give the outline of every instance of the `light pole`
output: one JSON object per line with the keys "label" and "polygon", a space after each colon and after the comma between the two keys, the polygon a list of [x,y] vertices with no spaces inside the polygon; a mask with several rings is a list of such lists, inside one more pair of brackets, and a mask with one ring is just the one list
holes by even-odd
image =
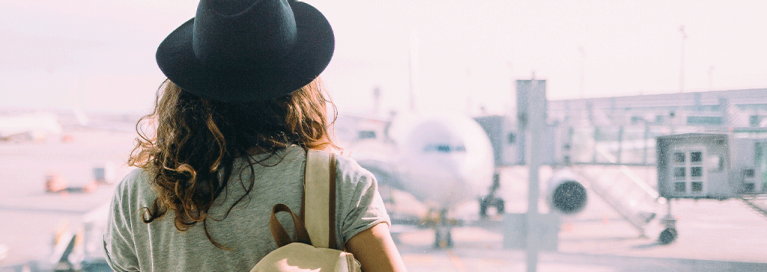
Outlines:
{"label": "light pole", "polygon": [[709,91],[712,91],[712,81],[714,69],[714,65],[710,66],[708,73],[709,79]]}
{"label": "light pole", "polygon": [[687,37],[684,25],[680,26],[680,31],[682,35],[681,51],[680,70],[680,94],[684,92],[684,57],[685,41]]}
{"label": "light pole", "polygon": [[580,83],[581,99],[583,100],[585,97],[585,54],[586,56],[585,51],[583,47],[579,45],[579,49],[581,56],[581,68]]}
{"label": "light pole", "polygon": [[671,116],[676,120],[671,120],[671,133],[673,134],[675,131],[675,123],[679,122],[680,117],[683,107],[684,99],[683,95],[684,89],[684,57],[685,41],[687,37],[685,30],[685,26],[683,25],[678,29],[682,35],[681,49],[680,56],[680,80],[679,101],[679,105],[677,111]]}

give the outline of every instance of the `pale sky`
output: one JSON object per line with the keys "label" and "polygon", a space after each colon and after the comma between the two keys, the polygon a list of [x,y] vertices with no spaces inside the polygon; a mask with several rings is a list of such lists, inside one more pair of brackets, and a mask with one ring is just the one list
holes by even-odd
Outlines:
{"label": "pale sky", "polygon": [[[537,78],[548,80],[548,99],[557,99],[679,92],[682,54],[682,35],[679,29],[684,24],[687,36],[684,46],[684,92],[767,87],[767,1],[364,1],[313,0],[307,1],[323,12],[333,26],[336,37],[335,57],[323,75],[326,84],[341,112],[361,112],[372,108],[372,88],[380,86],[383,111],[406,108],[408,104],[408,57],[412,35],[417,37],[418,88],[415,97],[417,109],[423,112],[453,111],[477,114],[481,105],[492,113],[504,113],[514,102],[512,80],[529,79],[534,71]],[[194,15],[198,1],[180,0],[73,0],[67,1],[12,0],[0,2],[0,107],[45,108],[71,108],[79,105],[86,111],[145,113],[151,109],[156,89],[164,78],[153,59],[156,47],[171,31]]]}

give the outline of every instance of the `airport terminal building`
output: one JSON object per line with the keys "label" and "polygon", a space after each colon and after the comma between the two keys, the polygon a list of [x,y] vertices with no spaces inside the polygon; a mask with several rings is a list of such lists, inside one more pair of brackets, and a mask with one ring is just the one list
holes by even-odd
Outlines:
{"label": "airport terminal building", "polygon": [[559,123],[567,123],[572,125],[583,124],[590,124],[596,126],[623,125],[648,125],[673,126],[741,128],[752,127],[767,127],[767,89],[752,89],[700,92],[660,94],[561,100],[548,100],[548,117],[550,122]]}

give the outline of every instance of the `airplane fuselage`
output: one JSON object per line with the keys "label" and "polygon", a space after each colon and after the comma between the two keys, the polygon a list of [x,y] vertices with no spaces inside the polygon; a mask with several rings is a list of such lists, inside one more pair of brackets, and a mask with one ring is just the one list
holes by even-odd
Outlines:
{"label": "airplane fuselage", "polygon": [[398,158],[396,162],[401,170],[402,188],[427,204],[440,208],[448,209],[463,201],[474,199],[487,194],[491,185],[494,166],[491,144],[484,130],[472,119],[466,116],[458,115],[443,115],[431,117],[411,117],[403,127],[397,127],[397,118],[392,125],[392,137],[399,147]]}

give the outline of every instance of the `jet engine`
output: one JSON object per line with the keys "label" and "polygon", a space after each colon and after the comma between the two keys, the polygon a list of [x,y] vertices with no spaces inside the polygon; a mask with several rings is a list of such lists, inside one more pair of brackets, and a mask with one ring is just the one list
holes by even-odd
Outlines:
{"label": "jet engine", "polygon": [[561,169],[563,170],[556,171],[548,181],[548,185],[546,197],[549,208],[553,210],[556,210],[564,214],[577,214],[585,208],[588,198],[586,188],[576,175],[568,169]]}

